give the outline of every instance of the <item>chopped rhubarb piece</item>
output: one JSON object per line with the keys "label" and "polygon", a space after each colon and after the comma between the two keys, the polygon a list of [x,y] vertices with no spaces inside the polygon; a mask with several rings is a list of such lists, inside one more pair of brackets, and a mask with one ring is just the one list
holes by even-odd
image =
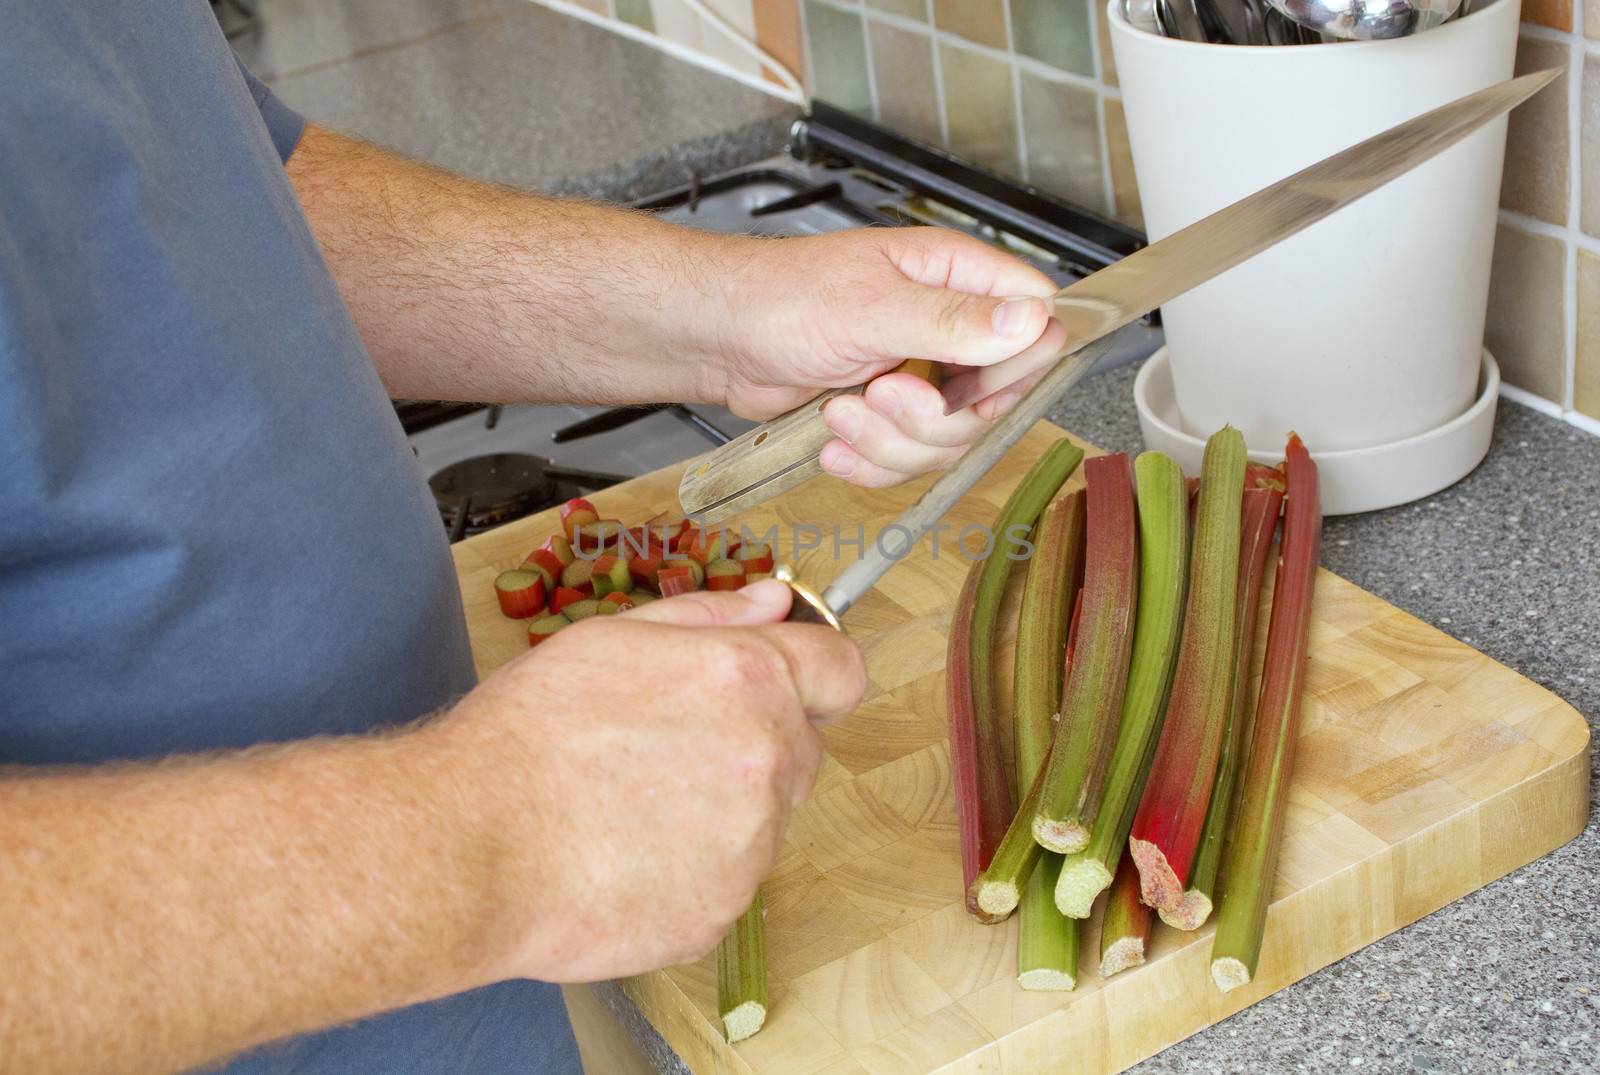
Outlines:
{"label": "chopped rhubarb piece", "polygon": [[629,555],[627,561],[628,569],[636,588],[641,587],[656,588],[656,575],[667,562],[665,549],[659,545],[650,545],[642,555]]}
{"label": "chopped rhubarb piece", "polygon": [[565,536],[569,542],[576,542],[576,534],[580,527],[593,523],[599,518],[594,506],[589,502],[581,498],[574,498],[563,504],[560,510],[560,518]]}
{"label": "chopped rhubarb piece", "polygon": [[563,567],[573,559],[575,555],[571,542],[565,536],[557,534],[551,534],[540,547],[541,548],[552,553]]}
{"label": "chopped rhubarb piece", "polygon": [[660,599],[655,594],[642,590],[634,590],[629,595],[635,607],[637,607]]}
{"label": "chopped rhubarb piece", "polygon": [[547,591],[552,590],[559,584],[565,565],[554,552],[542,548],[533,551],[521,566],[521,570],[536,571],[544,580]]}
{"label": "chopped rhubarb piece", "polygon": [[663,567],[657,575],[659,592],[664,598],[692,592],[698,589],[692,573],[687,567]]}
{"label": "chopped rhubarb piece", "polygon": [[576,558],[563,570],[560,582],[562,587],[579,590],[586,596],[592,595],[594,590],[592,576],[594,561],[580,558]]}
{"label": "chopped rhubarb piece", "polygon": [[601,615],[609,615],[636,607],[631,594],[626,592],[614,591],[599,600],[597,612]]}
{"label": "chopped rhubarb piece", "polygon": [[598,612],[600,602],[592,598],[586,598],[566,606],[563,610],[563,615],[572,622],[576,622],[594,615]]}
{"label": "chopped rhubarb piece", "polygon": [[569,625],[570,621],[565,616],[558,614],[548,614],[529,621],[528,630],[528,643],[530,648],[538,645],[561,629]]}
{"label": "chopped rhubarb piece", "polygon": [[495,588],[501,610],[508,618],[525,619],[537,614],[544,608],[546,592],[544,579],[534,571],[510,570],[501,573],[495,580]]}
{"label": "chopped rhubarb piece", "polygon": [[773,572],[748,572],[745,577],[747,585],[768,579],[773,578]]}
{"label": "chopped rhubarb piece", "polygon": [[740,540],[735,533],[723,528],[712,528],[704,531],[695,531],[689,541],[682,549],[689,557],[702,565],[717,559],[729,559],[735,557],[740,547]]}
{"label": "chopped rhubarb piece", "polygon": [[552,613],[561,613],[570,605],[585,599],[586,595],[581,589],[561,586],[555,589],[549,600],[549,608]]}
{"label": "chopped rhubarb piece", "polygon": [[614,555],[607,554],[597,557],[593,562],[591,578],[595,598],[601,598],[613,592],[626,592],[632,589],[632,577],[628,567],[628,562]]}
{"label": "chopped rhubarb piece", "polygon": [[679,514],[661,513],[646,521],[643,525],[654,541],[670,548],[672,541],[690,525],[690,520]]}
{"label": "chopped rhubarb piece", "polygon": [[625,528],[619,520],[609,519],[600,519],[581,526],[576,532],[575,543],[580,553],[617,552],[622,542],[622,535]]}
{"label": "chopped rhubarb piece", "polygon": [[739,561],[726,559],[712,560],[706,565],[705,574],[706,589],[712,591],[727,591],[741,589],[746,582],[743,566]]}
{"label": "chopped rhubarb piece", "polygon": [[758,541],[741,546],[737,553],[737,558],[742,564],[747,576],[752,573],[770,573],[773,567],[774,559],[771,547]]}

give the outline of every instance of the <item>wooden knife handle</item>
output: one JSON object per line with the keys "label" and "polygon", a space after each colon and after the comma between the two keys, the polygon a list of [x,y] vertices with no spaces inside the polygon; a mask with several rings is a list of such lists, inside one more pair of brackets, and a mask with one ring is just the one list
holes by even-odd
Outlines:
{"label": "wooden knife handle", "polygon": [[[838,396],[863,394],[865,385],[828,390],[804,404],[749,431],[719,447],[690,465],[680,483],[678,494],[683,512],[712,524],[751,506],[769,499],[821,473],[819,453],[835,436],[822,419],[825,403]],[[910,359],[891,372],[910,372],[937,385],[943,367],[927,360]]]}

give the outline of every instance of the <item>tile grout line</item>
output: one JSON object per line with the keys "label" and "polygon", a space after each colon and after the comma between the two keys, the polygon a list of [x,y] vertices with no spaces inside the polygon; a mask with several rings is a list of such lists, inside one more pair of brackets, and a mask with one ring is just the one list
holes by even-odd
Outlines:
{"label": "tile grout line", "polygon": [[860,19],[864,59],[868,83],[869,99],[873,119],[878,122],[882,122],[880,95],[877,85],[876,68],[871,39],[871,23],[862,15]]}
{"label": "tile grout line", "polygon": [[1591,237],[1579,230],[1575,235],[1571,229],[1563,225],[1554,224],[1503,206],[1497,209],[1501,222],[1514,226],[1518,230],[1529,233],[1577,244],[1578,248],[1600,256],[1600,238]]}
{"label": "tile grout line", "polygon": [[[1582,83],[1583,51],[1580,37],[1576,36],[1569,45],[1568,82],[1568,104],[1569,146],[1567,163],[1569,178],[1569,201],[1567,227],[1573,238],[1566,243],[1564,288],[1567,301],[1564,305],[1563,408],[1570,412],[1576,410],[1576,366],[1578,310],[1578,249],[1575,238],[1580,231],[1582,184]],[[1576,31],[1582,29],[1582,4],[1577,4],[1574,15]]]}
{"label": "tile grout line", "polygon": [[1095,81],[1100,88],[1095,95],[1096,128],[1100,146],[1102,192],[1106,214],[1116,219],[1116,195],[1110,161],[1109,130],[1104,63],[1100,51],[1100,20],[1105,17],[1104,9],[1094,0],[1086,0],[1088,6],[1091,55]]}
{"label": "tile grout line", "polygon": [[[928,38],[932,59],[935,91],[941,142],[944,149],[950,149],[949,122],[947,112],[947,96],[945,91],[941,57],[938,40],[930,32]],[[931,30],[935,15],[933,9],[933,0],[924,0],[924,10],[927,20],[927,25]]]}
{"label": "tile grout line", "polygon": [[1008,76],[1011,84],[1013,111],[1016,134],[1016,151],[1019,178],[1025,183],[1031,183],[1027,137],[1022,106],[1021,73],[1016,62],[1017,57],[1011,12],[1011,0],[1002,0],[1001,9],[1008,54],[1010,58],[1008,65]]}

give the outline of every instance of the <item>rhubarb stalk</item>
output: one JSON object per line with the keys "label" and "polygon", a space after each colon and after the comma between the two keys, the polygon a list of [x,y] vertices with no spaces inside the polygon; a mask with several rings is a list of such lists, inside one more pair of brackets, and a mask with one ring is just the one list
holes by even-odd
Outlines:
{"label": "rhubarb stalk", "polygon": [[718,1011],[723,1023],[726,1038],[731,1044],[749,1037],[760,1029],[766,1017],[768,1001],[764,931],[764,902],[759,888],[752,904],[718,945],[716,956]]}
{"label": "rhubarb stalk", "polygon": [[1204,455],[1195,524],[1186,611],[1175,676],[1157,749],[1130,833],[1129,847],[1140,874],[1142,899],[1157,910],[1177,911],[1211,795],[1232,686],[1235,605],[1246,450],[1242,434],[1227,426],[1208,440]]}
{"label": "rhubarb stalk", "polygon": [[1064,686],[1060,721],[1032,824],[1032,835],[1043,848],[1060,853],[1080,852],[1087,844],[1100,807],[1102,790],[1122,709],[1132,643],[1137,586],[1137,547],[1132,469],[1126,454],[1093,458],[1086,463],[1086,551],[1080,632],[1076,642],[1075,673]]}
{"label": "rhubarb stalk", "polygon": [[1020,611],[1014,662],[1013,740],[1017,787],[1029,789],[989,864],[977,879],[976,903],[982,912],[997,919],[1008,915],[1018,904],[1022,886],[1036,866],[1039,849],[1031,834],[1030,823],[1038,800],[1036,782],[1054,737],[1065,661],[1067,623],[1080,580],[1084,526],[1084,495],[1079,491],[1056,498],[1042,514],[1034,532],[1034,553],[1030,560]]}
{"label": "rhubarb stalk", "polygon": [[1277,471],[1254,463],[1247,467],[1247,483],[1242,506],[1241,541],[1237,581],[1233,675],[1228,715],[1219,756],[1219,763],[1204,824],[1183,897],[1177,910],[1160,912],[1163,921],[1179,929],[1197,930],[1211,914],[1218,868],[1236,801],[1237,778],[1249,740],[1255,700],[1248,693],[1262,579],[1283,499],[1282,475]]}
{"label": "rhubarb stalk", "polygon": [[1225,992],[1250,982],[1256,971],[1280,845],[1304,687],[1312,600],[1320,550],[1321,520],[1316,466],[1298,436],[1291,435],[1286,450],[1287,491],[1282,544],[1276,575],[1261,688],[1231,837],[1224,855],[1222,895],[1212,953],[1211,974],[1217,986]]}
{"label": "rhubarb stalk", "polygon": [[1144,963],[1152,922],[1152,911],[1140,898],[1140,884],[1137,869],[1130,855],[1124,854],[1121,858],[1102,919],[1100,938],[1100,974],[1103,979]]}
{"label": "rhubarb stalk", "polygon": [[1182,471],[1170,457],[1158,452],[1144,452],[1135,463],[1139,528],[1140,582],[1133,646],[1119,729],[1108,772],[1100,810],[1087,847],[1065,859],[1054,895],[1059,912],[1073,918],[1088,918],[1097,895],[1113,882],[1113,872],[1124,853],[1129,831],[1158,738],[1177,653],[1182,620],[1189,542],[1188,491]]}
{"label": "rhubarb stalk", "polygon": [[[1054,736],[1062,683],[1072,674],[1083,555],[1084,494],[1075,491],[1059,510],[1070,516],[1064,528],[1070,538],[1060,555],[1068,585],[1059,592],[1052,590],[1046,600],[1031,604],[1027,599],[1032,589],[1032,566],[1022,608],[1019,638],[1015,715],[1017,766],[1020,781],[1031,771],[1036,786],[1043,771]],[[1020,901],[1018,945],[1018,984],[1030,991],[1067,991],[1076,986],[1080,942],[1079,924],[1061,915],[1054,905],[1053,894],[1061,866],[1061,856],[1041,850],[1030,834],[1033,811],[1024,804],[1013,820],[1006,839],[1016,839],[1041,858],[1028,878]],[[1023,630],[1038,622],[1053,641],[1045,654],[1037,655],[1041,670],[1028,677],[1020,645]],[[1043,697],[1022,687],[1029,680],[1054,688]],[[1071,620],[1060,652],[1053,643],[1062,637],[1062,623]],[[1056,667],[1062,668],[1061,678],[1054,674]]]}
{"label": "rhubarb stalk", "polygon": [[1015,489],[996,519],[989,555],[974,562],[959,597],[951,625],[946,663],[947,707],[952,776],[957,806],[963,875],[968,911],[983,920],[989,917],[978,908],[974,883],[993,858],[1014,812],[1010,775],[1005,770],[995,703],[993,645],[996,622],[1015,547],[1068,476],[1082,459],[1082,451],[1063,438],[1045,450]]}

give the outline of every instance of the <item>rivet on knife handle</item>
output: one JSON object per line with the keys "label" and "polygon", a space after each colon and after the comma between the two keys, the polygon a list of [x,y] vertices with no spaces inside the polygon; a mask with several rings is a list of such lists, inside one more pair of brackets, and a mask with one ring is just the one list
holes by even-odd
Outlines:
{"label": "rivet on knife handle", "polygon": [[[678,494],[684,513],[706,523],[718,522],[753,504],[761,503],[821,473],[818,453],[834,436],[821,417],[824,405],[836,396],[862,394],[864,385],[830,390],[800,406],[732,440],[690,464],[681,481]],[[911,372],[936,384],[939,367],[923,360],[906,360],[893,372]]]}

